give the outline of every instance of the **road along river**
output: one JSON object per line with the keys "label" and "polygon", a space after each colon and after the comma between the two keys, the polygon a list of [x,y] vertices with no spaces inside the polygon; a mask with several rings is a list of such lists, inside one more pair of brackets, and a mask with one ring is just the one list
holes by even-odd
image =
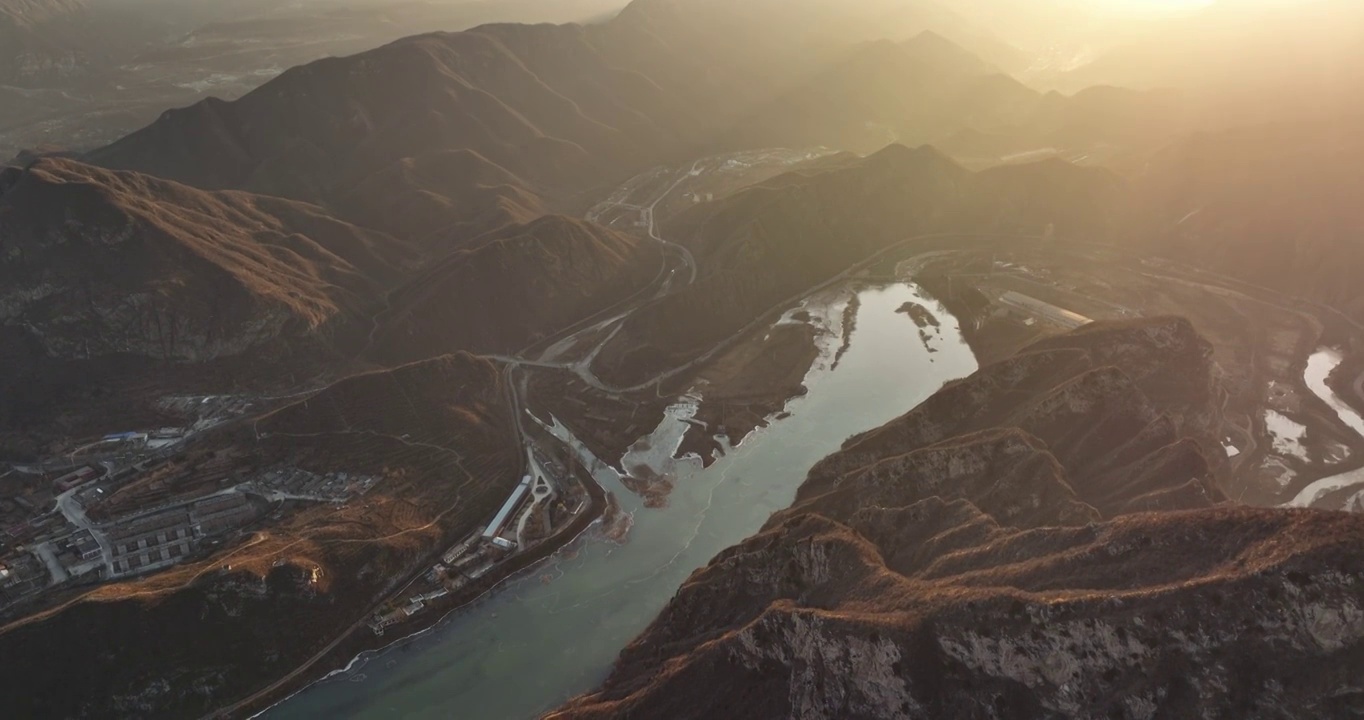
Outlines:
{"label": "road along river", "polygon": [[[620,650],[653,619],[688,575],[723,549],[754,533],[773,511],[787,507],[812,464],[838,448],[846,437],[881,425],[917,405],[947,381],[970,374],[977,366],[951,315],[907,284],[892,284],[858,291],[860,302],[850,348],[832,369],[833,350],[841,343],[841,317],[853,290],[830,290],[806,300],[806,307],[830,330],[822,341],[823,355],[807,378],[808,395],[789,403],[788,414],[750,436],[707,469],[696,458],[671,459],[695,399],[681,398],[654,434],[631,449],[626,464],[646,463],[659,473],[677,478],[667,508],[647,509],[621,485],[614,471],[600,465],[594,475],[634,517],[634,524],[623,544],[585,536],[519,580],[513,580],[476,606],[455,613],[432,630],[356,661],[349,669],[307,689],[263,714],[272,720],[326,718],[491,719],[534,717],[602,681]],[[943,323],[940,333],[923,343],[912,319],[896,310],[909,300],[927,306]]]}

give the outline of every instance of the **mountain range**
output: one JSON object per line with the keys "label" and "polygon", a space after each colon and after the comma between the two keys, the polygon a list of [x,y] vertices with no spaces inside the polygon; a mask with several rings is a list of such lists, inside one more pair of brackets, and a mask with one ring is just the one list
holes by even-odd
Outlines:
{"label": "mountain range", "polygon": [[[838,51],[815,16],[779,15],[803,33],[795,43],[771,38],[805,60],[761,92],[740,92],[727,80],[769,70],[771,59],[701,28],[758,18],[730,5],[701,4],[685,24],[666,22],[680,12],[673,3],[649,0],[600,25],[498,25],[408,38],[365,53],[298,66],[237,101],[208,100],[169,112],[143,130],[79,158],[45,159],[5,174],[6,268],[15,282],[4,303],[5,323],[30,351],[12,376],[27,379],[10,387],[52,387],[51,369],[68,360],[87,365],[85,374],[116,357],[149,357],[176,363],[278,358],[294,373],[292,358],[415,360],[457,350],[507,351],[628,297],[658,273],[657,247],[568,217],[635,172],[730,143],[743,126],[780,134],[769,121],[788,102],[822,102],[820,93],[886,57],[948,96],[959,91],[1020,97],[1020,87],[937,33]],[[773,286],[743,297],[732,282],[706,277],[701,287],[723,289],[711,299],[740,310],[735,319],[752,320],[759,301],[776,302],[812,276],[809,263],[801,273],[773,272]],[[694,56],[693,40],[736,55],[734,77],[707,78],[680,71]],[[842,212],[881,218],[890,234],[913,231],[923,223],[877,213],[897,197],[884,191],[868,204],[845,193]],[[693,241],[707,271],[725,267],[738,245],[713,238]],[[836,141],[865,122],[851,112],[810,130],[809,138]],[[952,192],[920,201],[926,214],[960,215],[960,198]],[[943,130],[984,107],[1003,112],[998,104],[970,102],[929,123]],[[960,182],[950,162],[933,162],[944,177],[895,178],[902,186]],[[54,208],[88,197],[90,214],[71,223]],[[726,211],[724,223],[752,223],[761,202]],[[688,313],[696,288],[652,311]],[[891,78],[883,74],[849,90],[866,99]],[[845,249],[840,263],[852,263],[886,238]],[[798,81],[802,72],[833,56],[832,69]],[[686,343],[700,324],[694,317],[679,324]],[[497,309],[486,320],[464,308]],[[833,176],[823,184],[832,193],[841,181]],[[635,43],[647,31],[657,42]]]}
{"label": "mountain range", "polygon": [[665,226],[664,234],[689,248],[699,268],[696,282],[635,314],[602,350],[597,367],[612,375],[636,381],[686,363],[813,286],[841,277],[866,259],[911,240],[949,244],[966,236],[1035,237],[1051,230],[1067,237],[1109,238],[1109,217],[1122,210],[1122,182],[1110,173],[1053,161],[970,172],[934,148],[892,145],[871,156],[830,163],[835,166],[793,171],[716,201],[698,205]]}
{"label": "mountain range", "polygon": [[[293,67],[237,99],[205,98],[94,149],[28,153],[0,173],[0,451],[25,463],[122,422],[157,428],[171,422],[154,402],[170,394],[244,397],[260,404],[185,451],[238,459],[252,473],[293,463],[384,478],[378,492],[349,503],[294,503],[241,532],[229,562],[212,548],[167,572],[113,584],[0,627],[0,654],[34,659],[0,680],[19,715],[179,717],[267,696],[374,638],[353,633],[403,583],[496,512],[525,470],[527,413],[514,380],[532,374],[602,429],[628,415],[631,428],[665,412],[664,380],[702,365],[819,287],[899,273],[890,250],[951,250],[964,238],[1115,247],[1142,256],[1169,256],[1364,317],[1357,277],[1364,141],[1355,118],[1244,123],[1210,112],[1196,85],[1036,89],[1019,80],[1048,23],[1085,16],[1075,3],[1020,3],[793,0],[634,0],[618,14],[581,24],[490,24],[459,32],[432,32]],[[550,717],[1212,717],[1347,717],[1364,711],[1354,672],[1364,657],[1364,525],[1355,516],[1232,506],[1220,376],[1210,343],[1180,318],[1097,324],[1037,342],[954,383],[886,425],[854,437],[810,471],[790,508],[693,575],[600,686]],[[96,39],[108,8],[95,0],[0,0],[0,92],[20,95],[130,56]],[[220,16],[150,53],[167,64],[214,55],[226,36],[314,24],[313,5],[283,7],[287,22],[246,13],[273,4],[241,0],[242,17]],[[677,192],[707,159],[770,145],[819,150],[753,182],[738,159],[719,193]],[[800,366],[818,330],[803,325],[750,364]],[[506,359],[614,314],[570,343],[563,360]],[[994,12],[1049,20],[998,35],[978,21]],[[342,7],[321,28],[356,28],[376,15]],[[581,217],[619,187],[609,213]],[[1284,95],[1257,96],[1275,119]],[[479,4],[470,17],[512,10]]]}
{"label": "mountain range", "polygon": [[1183,320],[1156,318],[1127,323],[1095,325],[1026,350],[948,386],[912,412],[853,439],[813,468],[790,510],[777,513],[760,533],[722,553],[688,579],[655,621],[623,653],[600,689],[575,699],[547,718],[664,717],[939,717],[972,718],[1216,716],[1223,711],[1246,717],[1345,717],[1360,707],[1349,669],[1364,651],[1364,585],[1357,573],[1364,523],[1357,515],[1228,507],[1208,458],[1203,419],[1218,412],[1211,386],[1211,347]]}

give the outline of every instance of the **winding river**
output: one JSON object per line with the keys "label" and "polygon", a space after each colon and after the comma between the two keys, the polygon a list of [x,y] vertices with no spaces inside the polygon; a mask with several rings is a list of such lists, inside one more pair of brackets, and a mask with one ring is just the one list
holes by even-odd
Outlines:
{"label": "winding river", "polygon": [[[822,356],[806,379],[809,394],[790,403],[786,414],[729,451],[707,469],[695,458],[672,459],[695,397],[679,399],[653,436],[633,447],[626,463],[644,463],[677,479],[667,508],[647,509],[621,486],[615,472],[599,464],[595,477],[618,496],[635,521],[624,543],[587,536],[561,551],[550,562],[509,583],[476,606],[455,613],[431,630],[354,662],[350,668],[308,688],[263,714],[271,720],[326,718],[529,718],[554,707],[570,696],[589,690],[604,678],[621,648],[646,627],[689,574],[723,549],[754,533],[772,512],[788,506],[812,464],[838,448],[846,437],[881,425],[920,403],[947,381],[970,374],[977,366],[950,313],[909,285],[893,284],[858,291],[860,301],[851,346],[835,367],[830,361],[841,340],[840,318],[854,291],[845,289],[810,298],[805,305],[828,329],[821,342]],[[943,321],[940,332],[923,343],[912,319],[896,310],[909,300],[924,305]]]}
{"label": "winding river", "polygon": [[[1292,507],[1320,507],[1333,510],[1352,509],[1357,505],[1364,507],[1364,468],[1316,480],[1301,491],[1286,505]],[[1344,359],[1338,351],[1330,349],[1321,349],[1310,357],[1304,372],[1304,380],[1309,389],[1334,410],[1344,425],[1364,437],[1364,418],[1337,395],[1327,384],[1327,380]],[[1331,507],[1323,507],[1320,503],[1332,494],[1353,487],[1361,487],[1361,493]]]}

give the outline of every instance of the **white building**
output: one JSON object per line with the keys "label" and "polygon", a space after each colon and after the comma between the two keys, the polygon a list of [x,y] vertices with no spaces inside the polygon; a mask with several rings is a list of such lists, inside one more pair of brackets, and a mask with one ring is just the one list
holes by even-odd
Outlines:
{"label": "white building", "polygon": [[1014,291],[1006,291],[1000,298],[999,303],[1006,312],[1028,319],[1036,319],[1067,330],[1073,330],[1093,322],[1090,318]]}

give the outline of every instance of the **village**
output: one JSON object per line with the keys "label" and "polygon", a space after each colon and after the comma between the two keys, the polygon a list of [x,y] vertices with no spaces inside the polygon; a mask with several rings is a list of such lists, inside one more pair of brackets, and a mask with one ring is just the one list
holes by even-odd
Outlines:
{"label": "village", "polygon": [[321,474],[286,465],[260,468],[229,451],[199,450],[192,441],[200,433],[250,409],[250,403],[232,398],[173,398],[167,402],[205,413],[188,426],[111,433],[74,446],[69,452],[31,464],[0,468],[0,613],[46,594],[150,574],[203,555],[275,512],[286,502],[344,504],[369,492],[381,478],[338,471]]}

